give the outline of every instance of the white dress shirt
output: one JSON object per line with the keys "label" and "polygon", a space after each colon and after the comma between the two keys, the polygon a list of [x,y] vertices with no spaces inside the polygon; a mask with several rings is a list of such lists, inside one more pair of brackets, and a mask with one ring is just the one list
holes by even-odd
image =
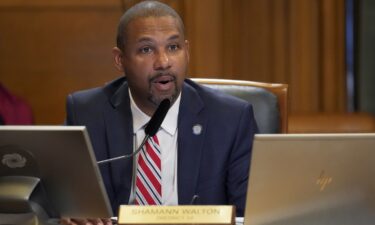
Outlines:
{"label": "white dress shirt", "polygon": [[[162,181],[162,205],[178,205],[177,178],[177,139],[178,133],[177,124],[181,94],[180,94],[174,103],[170,108],[156,135],[157,135],[159,141],[159,145],[161,149],[161,159]],[[134,148],[134,152],[138,147],[145,136],[144,127],[150,119],[150,117],[141,111],[136,104],[129,88],[130,103],[133,120]],[[138,155],[133,160],[133,173],[132,188],[129,200],[129,204],[133,204],[135,199],[135,184],[136,170]]]}

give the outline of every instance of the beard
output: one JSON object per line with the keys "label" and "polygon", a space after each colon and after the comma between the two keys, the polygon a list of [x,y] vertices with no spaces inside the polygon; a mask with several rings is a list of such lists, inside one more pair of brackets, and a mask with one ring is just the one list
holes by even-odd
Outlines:
{"label": "beard", "polygon": [[[152,103],[155,107],[158,107],[161,101],[165,99],[169,99],[172,105],[178,97],[181,90],[180,91],[181,87],[178,85],[177,78],[178,76],[172,72],[167,72],[165,73],[159,73],[155,74],[149,78],[149,88],[148,101]],[[156,87],[159,85],[168,85],[168,82],[170,86],[172,82],[173,83],[174,88],[170,90],[161,90]]]}
{"label": "beard", "polygon": [[180,90],[177,84],[177,82],[178,81],[174,80],[174,89],[169,93],[164,93],[166,94],[160,93],[158,93],[154,92],[150,85],[148,100],[156,107],[158,107],[162,100],[163,101],[165,99],[169,99],[172,105],[178,97],[180,92]]}

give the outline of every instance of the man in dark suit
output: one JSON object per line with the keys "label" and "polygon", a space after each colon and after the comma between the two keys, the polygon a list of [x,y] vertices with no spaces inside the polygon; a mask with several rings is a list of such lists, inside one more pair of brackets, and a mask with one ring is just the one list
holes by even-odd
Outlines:
{"label": "man in dark suit", "polygon": [[[168,6],[158,2],[141,2],[127,11],[122,17],[118,28],[117,45],[113,50],[116,67],[126,75],[109,83],[103,87],[77,92],[69,96],[67,102],[67,125],[85,125],[89,132],[97,160],[101,160],[132,153],[144,136],[144,124],[155,111],[161,101],[166,98],[171,100],[171,107],[157,135],[161,135],[162,164],[166,169],[163,173],[163,197],[162,204],[189,204],[194,197],[196,204],[230,204],[236,206],[238,217],[243,215],[245,203],[252,142],[257,128],[253,115],[252,106],[246,102],[199,85],[186,78],[189,56],[189,42],[185,40],[183,24],[178,14]],[[118,160],[100,167],[101,173],[115,214],[119,204],[133,204],[135,198],[134,189],[135,168],[137,164],[135,159]]]}

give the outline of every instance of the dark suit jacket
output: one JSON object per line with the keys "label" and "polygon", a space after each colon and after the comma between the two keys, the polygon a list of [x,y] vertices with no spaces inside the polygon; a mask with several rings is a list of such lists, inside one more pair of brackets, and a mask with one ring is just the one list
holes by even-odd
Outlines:
{"label": "dark suit jacket", "polygon": [[[242,216],[245,206],[251,148],[254,134],[257,128],[253,115],[252,106],[246,102],[199,85],[187,79],[183,86],[178,121],[178,201],[181,205],[190,203],[194,195],[199,195],[196,204],[234,204],[237,209],[237,216]],[[104,87],[81,91],[68,96],[67,103],[67,125],[85,125],[89,132],[97,160],[102,160],[126,154],[130,154],[133,150],[133,136],[132,117],[127,83],[125,78],[119,78]],[[125,159],[101,166],[101,172],[115,215],[120,204],[127,204],[129,199],[132,179],[132,159]],[[192,127],[198,124],[202,126],[202,132],[198,135],[194,134]]]}

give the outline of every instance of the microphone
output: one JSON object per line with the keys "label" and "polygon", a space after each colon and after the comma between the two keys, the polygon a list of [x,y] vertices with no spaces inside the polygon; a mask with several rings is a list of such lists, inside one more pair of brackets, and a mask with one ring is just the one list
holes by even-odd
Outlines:
{"label": "microphone", "polygon": [[161,102],[153,115],[145,128],[145,133],[150,137],[154,136],[157,132],[161,125],[169,109],[170,105],[170,101],[169,99],[165,99],[162,101]]}
{"label": "microphone", "polygon": [[169,99],[166,99],[162,100],[155,112],[147,124],[145,128],[145,136],[142,142],[137,149],[137,150],[130,154],[116,157],[104,160],[98,161],[97,164],[102,164],[107,163],[118,160],[132,157],[140,152],[148,139],[149,138],[155,135],[159,129],[168,111],[171,103]]}

